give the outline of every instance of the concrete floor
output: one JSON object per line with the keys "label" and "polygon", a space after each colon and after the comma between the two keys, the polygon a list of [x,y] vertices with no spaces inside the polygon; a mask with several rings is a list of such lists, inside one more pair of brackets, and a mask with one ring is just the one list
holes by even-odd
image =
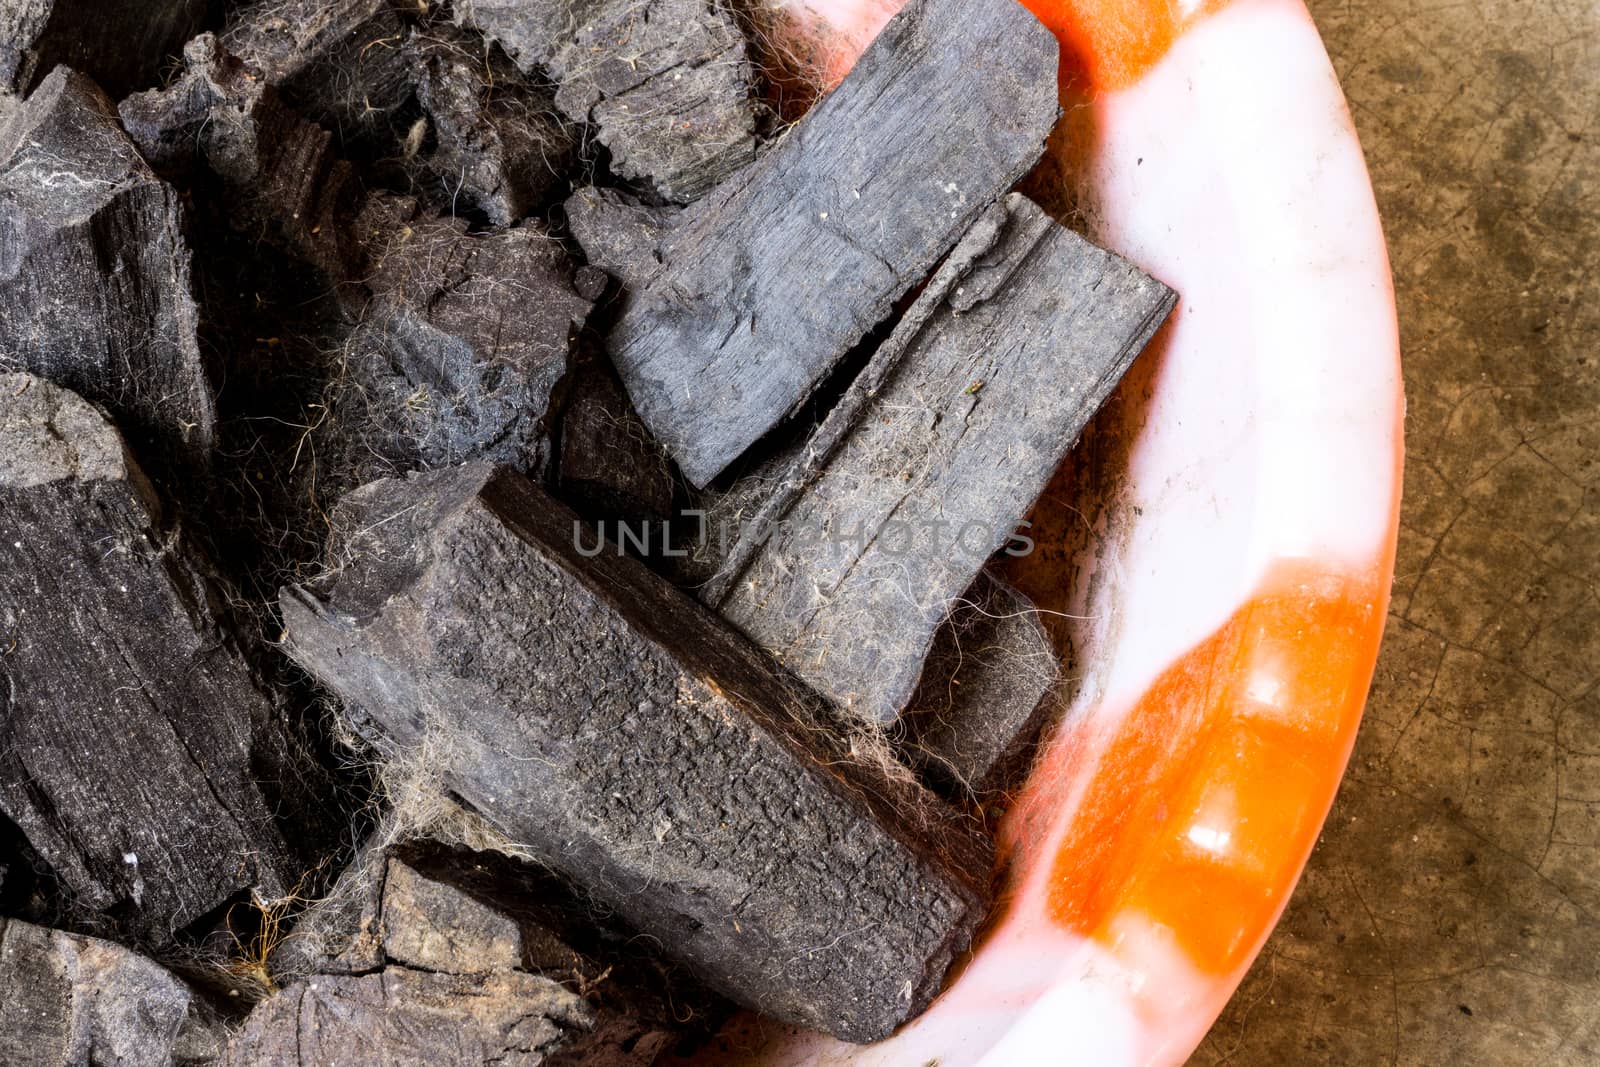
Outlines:
{"label": "concrete floor", "polygon": [[1306,875],[1272,941],[1195,1060],[1199,1064],[1420,1064],[1439,1065],[1600,1064],[1600,492],[1600,10],[1592,0],[1313,0],[1312,8],[1341,76],[1365,146],[1393,257],[1409,405],[1406,487],[1395,592],[1385,648],[1349,774]]}

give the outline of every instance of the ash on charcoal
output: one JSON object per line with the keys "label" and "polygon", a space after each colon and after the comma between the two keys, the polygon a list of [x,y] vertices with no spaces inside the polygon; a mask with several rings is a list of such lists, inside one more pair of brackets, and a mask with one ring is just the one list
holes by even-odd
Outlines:
{"label": "ash on charcoal", "polygon": [[907,739],[903,747],[912,763],[943,794],[954,799],[966,799],[990,808],[1004,806],[1009,788],[1018,781],[1044,728],[1057,709],[1062,678],[1059,657],[1032,601],[985,571],[952,609],[937,634],[905,716]]}
{"label": "ash on charcoal", "polygon": [[401,749],[432,745],[449,789],[551,867],[569,877],[721,992],[785,1021],[819,1027],[856,1041],[880,1038],[924,1006],[982,918],[989,857],[981,840],[929,793],[858,759],[826,735],[820,703],[690,601],[631,560],[579,552],[573,515],[519,477],[481,465],[365,487],[347,502],[338,526],[349,533],[331,555],[338,569],[324,600],[302,589],[283,597],[289,652]]}
{"label": "ash on charcoal", "polygon": [[164,66],[187,39],[200,30],[208,12],[208,0],[0,0],[0,92],[27,93],[37,88],[57,65],[78,69],[115,97],[158,83]]}
{"label": "ash on charcoal", "polygon": [[1014,194],[988,209],[799,453],[797,460],[765,472],[773,487],[702,598],[841,709],[872,724],[892,724],[910,700],[938,627],[990,557],[1006,547],[1073,443],[1173,307],[1176,297],[1167,287],[1060,226],[1024,197]]}
{"label": "ash on charcoal", "polygon": [[208,468],[216,437],[215,403],[196,339],[198,315],[190,287],[190,257],[183,238],[180,196],[152,173],[119,126],[114,106],[91,81],[64,68],[57,68],[24,103],[11,108],[0,125],[0,371],[29,371],[76,391],[111,410],[153,471],[175,466],[197,472]]}
{"label": "ash on charcoal", "polygon": [[914,0],[886,26],[840,86],[751,166],[731,179],[661,242],[659,268],[632,293],[610,338],[611,354],[641,414],[695,487],[703,487],[804,401],[855,344],[889,314],[894,303],[925,276],[986,207],[1037,160],[1057,115],[1055,38],[1012,0]]}
{"label": "ash on charcoal", "polygon": [[244,891],[280,893],[291,859],[257,779],[287,774],[278,709],[261,691],[222,628],[216,602],[222,591],[210,567],[165,520],[149,484],[107,419],[79,397],[30,375],[0,375],[0,544],[0,649],[0,695],[6,710],[0,747],[0,805],[84,908],[109,914],[140,935],[160,941]]}
{"label": "ash on charcoal", "polygon": [[114,1065],[121,1067],[165,1067],[194,1045],[191,1033],[192,994],[183,982],[157,964],[107,941],[73,935],[0,917],[0,1064]]}
{"label": "ash on charcoal", "polygon": [[455,6],[457,21],[500,43],[524,71],[543,71],[558,87],[555,102],[570,118],[593,125],[598,140],[610,150],[612,170],[623,178],[643,181],[659,198],[678,203],[692,202],[755,158],[757,125],[754,78],[743,35],[730,10],[711,0],[515,0],[460,0]]}

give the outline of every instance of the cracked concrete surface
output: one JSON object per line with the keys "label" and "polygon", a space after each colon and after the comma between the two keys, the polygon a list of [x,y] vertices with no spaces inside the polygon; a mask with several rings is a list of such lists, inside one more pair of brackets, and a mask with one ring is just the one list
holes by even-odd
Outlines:
{"label": "cracked concrete surface", "polygon": [[1273,939],[1193,1062],[1241,1066],[1303,1064],[1600,1065],[1600,590],[1600,11],[1591,0],[1451,0],[1311,0],[1363,138],[1394,261],[1409,406],[1406,487],[1393,606],[1378,674],[1346,782],[1306,875]]}

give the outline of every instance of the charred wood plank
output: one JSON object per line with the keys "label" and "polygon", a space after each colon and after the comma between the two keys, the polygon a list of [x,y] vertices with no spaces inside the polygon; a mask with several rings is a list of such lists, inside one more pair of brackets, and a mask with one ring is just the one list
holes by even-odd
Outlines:
{"label": "charred wood plank", "polygon": [[478,466],[375,485],[353,494],[339,523],[353,533],[333,551],[343,568],[326,601],[294,589],[282,598],[290,654],[404,747],[428,746],[450,789],[518,842],[590,892],[721,992],[783,1020],[826,1029],[856,1041],[880,1038],[927,1003],[984,912],[985,845],[931,795],[865,765],[826,739],[819,701],[709,615],[633,561],[581,549],[575,516],[516,476]]}
{"label": "charred wood plank", "polygon": [[910,700],[939,624],[991,556],[1005,547],[1075,440],[1174,306],[1173,291],[1057,224],[1028,200],[1014,193],[987,211],[789,467],[774,477],[775,486],[703,598],[840,708],[873,724],[893,721]]}
{"label": "charred wood plank", "polygon": [[595,125],[598,140],[611,151],[613,171],[626,178],[647,181],[658,196],[681,204],[695,200],[756,157],[756,111],[753,74],[743,35],[728,8],[709,0],[529,0],[463,0],[455,6],[457,21],[500,43],[524,71],[542,70],[559,86],[555,103],[573,119]]}
{"label": "charred wood plank", "polygon": [[114,1065],[121,1067],[165,1067],[170,1064],[191,1006],[191,993],[184,983],[155,963],[110,942],[42,928],[14,919],[0,918],[0,1064]]}
{"label": "charred wood plank", "polygon": [[56,66],[65,65],[81,72],[117,98],[159,82],[164,64],[202,25],[208,10],[207,0],[0,0],[0,92],[28,93],[36,89]]}
{"label": "charred wood plank", "polygon": [[243,660],[225,639],[211,602],[217,594],[209,567],[166,527],[149,486],[107,420],[80,398],[29,375],[0,375],[0,589],[0,805],[85,907],[108,912],[145,937],[160,939],[248,889],[280,893],[289,865],[287,851],[256,780],[258,738],[275,724],[275,709],[257,688]]}
{"label": "charred wood plank", "polygon": [[216,438],[215,406],[196,338],[198,315],[190,287],[190,256],[182,237],[182,207],[177,193],[153,174],[118,124],[115,108],[97,87],[80,75],[59,67],[0,126],[0,371],[31,371],[109,408],[149,464],[205,468]]}
{"label": "charred wood plank", "polygon": [[610,338],[612,356],[641,414],[695,486],[702,487],[804,401],[847,351],[889,314],[899,297],[920,282],[983,210],[1036,162],[1056,117],[1056,39],[1014,0],[913,0],[885,28],[840,86],[756,163],[731,181],[662,243],[662,267],[634,293]]}
{"label": "charred wood plank", "polygon": [[957,800],[973,800],[986,806],[1004,805],[1006,795],[1031,762],[1034,746],[1056,708],[1063,674],[1056,650],[1031,600],[985,571],[971,589],[956,603],[936,636],[916,691],[906,711],[907,740],[905,747],[913,764],[944,795]]}

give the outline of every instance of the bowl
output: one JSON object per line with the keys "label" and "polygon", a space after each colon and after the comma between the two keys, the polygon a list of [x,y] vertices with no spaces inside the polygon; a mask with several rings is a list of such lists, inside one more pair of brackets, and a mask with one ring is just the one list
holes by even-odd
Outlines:
{"label": "bowl", "polygon": [[[1086,234],[1176,288],[1180,307],[1090,429],[1031,519],[1038,549],[1008,572],[1051,618],[1075,688],[1063,718],[1000,828],[1003,904],[979,947],[928,1012],[886,1042],[863,1048],[746,1019],[696,1062],[762,1065],[1137,1065],[1183,1063],[1223,1008],[1277,921],[1317,839],[1350,753],[1383,630],[1397,534],[1403,411],[1393,290],[1380,224],[1355,129],[1312,19],[1298,0],[1029,0],[1028,6],[1060,39],[1063,118],[1026,190]],[[770,31],[774,50],[825,88],[836,83],[899,5],[878,0],[783,0]]]}

